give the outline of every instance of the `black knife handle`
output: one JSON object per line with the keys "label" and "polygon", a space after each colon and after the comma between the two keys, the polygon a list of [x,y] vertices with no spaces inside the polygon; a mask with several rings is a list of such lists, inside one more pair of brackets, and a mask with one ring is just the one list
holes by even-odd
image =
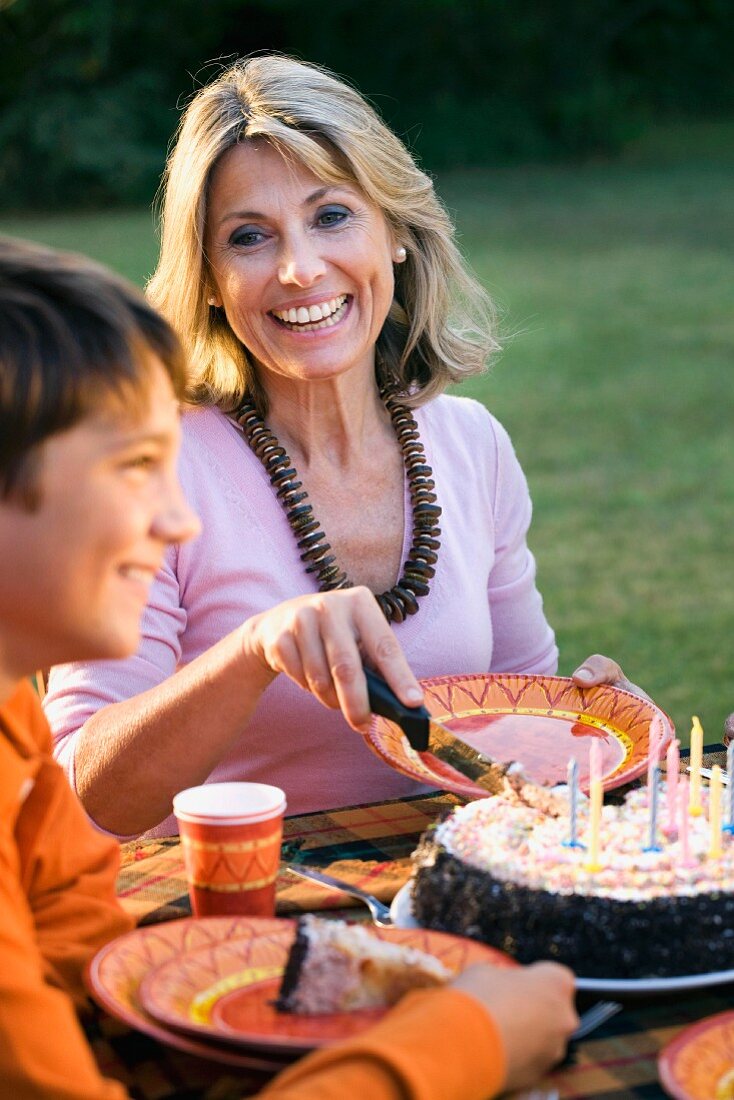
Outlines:
{"label": "black knife handle", "polygon": [[429,745],[429,725],[431,718],[430,713],[425,706],[409,707],[402,703],[389,686],[379,675],[366,667],[364,671],[367,683],[370,707],[373,713],[384,717],[397,723],[405,734],[412,748],[417,752],[426,751]]}

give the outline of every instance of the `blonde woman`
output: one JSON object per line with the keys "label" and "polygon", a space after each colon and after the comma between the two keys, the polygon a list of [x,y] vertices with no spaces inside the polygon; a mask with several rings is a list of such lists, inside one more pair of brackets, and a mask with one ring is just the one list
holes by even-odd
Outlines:
{"label": "blonde woman", "polygon": [[[447,385],[481,370],[495,347],[488,299],[462,263],[447,214],[408,151],[357,92],[322,69],[279,56],[260,56],[236,63],[194,96],[184,116],[164,180],[161,257],[148,296],[178,331],[193,367],[180,470],[184,488],[204,527],[199,539],[171,551],[151,591],[139,653],[122,665],[67,666],[52,673],[46,707],[56,738],[56,751],[95,823],[118,836],[176,829],[168,814],[173,791],[207,779],[262,779],[284,787],[292,813],[412,794],[421,788],[377,760],[334,708],[350,682],[360,702],[343,708],[355,730],[368,720],[365,688],[347,634],[356,630],[352,601],[378,605],[393,628],[385,649],[400,645],[418,677],[489,670],[525,673],[555,673],[558,653],[535,584],[535,564],[525,541],[531,512],[527,485],[505,430],[479,403],[442,394]],[[260,703],[242,691],[242,669],[249,659],[262,612],[311,592],[310,612],[277,637],[299,637],[300,646],[266,646]],[[331,621],[333,604],[316,593],[341,588],[351,610],[342,645]],[[603,658],[591,670],[591,678],[616,680],[622,673]]]}

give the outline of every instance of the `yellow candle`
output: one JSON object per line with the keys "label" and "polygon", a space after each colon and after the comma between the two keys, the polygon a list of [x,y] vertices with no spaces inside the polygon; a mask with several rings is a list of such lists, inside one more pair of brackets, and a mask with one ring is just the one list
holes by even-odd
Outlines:
{"label": "yellow candle", "polygon": [[710,834],[709,859],[719,859],[723,854],[721,839],[722,813],[721,806],[721,794],[722,790],[721,769],[719,765],[713,765],[710,783],[709,820]]}
{"label": "yellow candle", "polygon": [[703,749],[703,731],[698,717],[693,716],[690,740],[690,789],[689,812],[690,816],[700,816],[703,812],[701,802],[701,772]]}
{"label": "yellow candle", "polygon": [[602,869],[599,859],[601,812],[603,803],[603,791],[601,779],[596,779],[590,783],[589,827],[588,846],[588,857],[584,866],[585,870],[594,873]]}

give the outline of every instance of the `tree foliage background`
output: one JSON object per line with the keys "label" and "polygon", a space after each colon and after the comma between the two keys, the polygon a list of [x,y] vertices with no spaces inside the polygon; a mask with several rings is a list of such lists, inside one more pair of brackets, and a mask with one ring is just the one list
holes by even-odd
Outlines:
{"label": "tree foliage background", "polygon": [[733,0],[510,0],[329,0],[328,6],[305,5],[302,0],[155,0],[0,0],[0,203],[6,208],[96,206],[150,201],[156,186],[181,103],[216,70],[216,61],[256,50],[279,50],[327,65],[357,84],[432,169],[518,161],[607,155],[659,117],[715,117],[734,112],[730,48],[734,38]]}

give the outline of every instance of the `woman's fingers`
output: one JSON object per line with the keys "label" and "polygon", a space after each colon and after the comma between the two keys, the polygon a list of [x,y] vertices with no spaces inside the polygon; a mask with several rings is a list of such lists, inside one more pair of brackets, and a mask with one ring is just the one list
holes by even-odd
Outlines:
{"label": "woman's fingers", "polygon": [[610,658],[600,654],[592,654],[572,674],[573,681],[582,686],[592,686],[604,684],[610,684],[652,702],[650,696],[642,689],[627,678],[619,664]]}
{"label": "woman's fingers", "polygon": [[723,740],[724,744],[728,746],[730,741],[734,740],[734,713],[729,715],[725,722]]}
{"label": "woman's fingers", "polygon": [[359,587],[336,592],[298,598],[282,604],[252,621],[256,649],[260,650],[261,658],[273,671],[283,672],[301,686],[312,692],[325,706],[341,709],[350,725],[362,731],[369,722],[370,713],[363,667],[363,660],[377,668],[403,702],[412,707],[421,703],[422,692],[393,633],[369,589]]}
{"label": "woman's fingers", "polygon": [[608,683],[613,684],[625,678],[622,670],[618,663],[607,657],[599,654],[592,654],[572,673],[572,678],[577,682],[584,684],[599,684]]}
{"label": "woman's fingers", "polygon": [[370,721],[370,711],[363,668],[364,661],[377,668],[399,697],[408,705],[418,705],[422,700],[422,692],[393,633],[369,589],[359,587],[331,594],[330,598],[324,597],[321,612],[321,638],[338,704],[350,725],[361,731]]}
{"label": "woman's fingers", "polygon": [[353,589],[355,625],[359,637],[362,656],[370,666],[380,673],[403,703],[408,706],[419,706],[423,700],[423,692],[411,669],[399,643],[370,590],[362,587]]}

